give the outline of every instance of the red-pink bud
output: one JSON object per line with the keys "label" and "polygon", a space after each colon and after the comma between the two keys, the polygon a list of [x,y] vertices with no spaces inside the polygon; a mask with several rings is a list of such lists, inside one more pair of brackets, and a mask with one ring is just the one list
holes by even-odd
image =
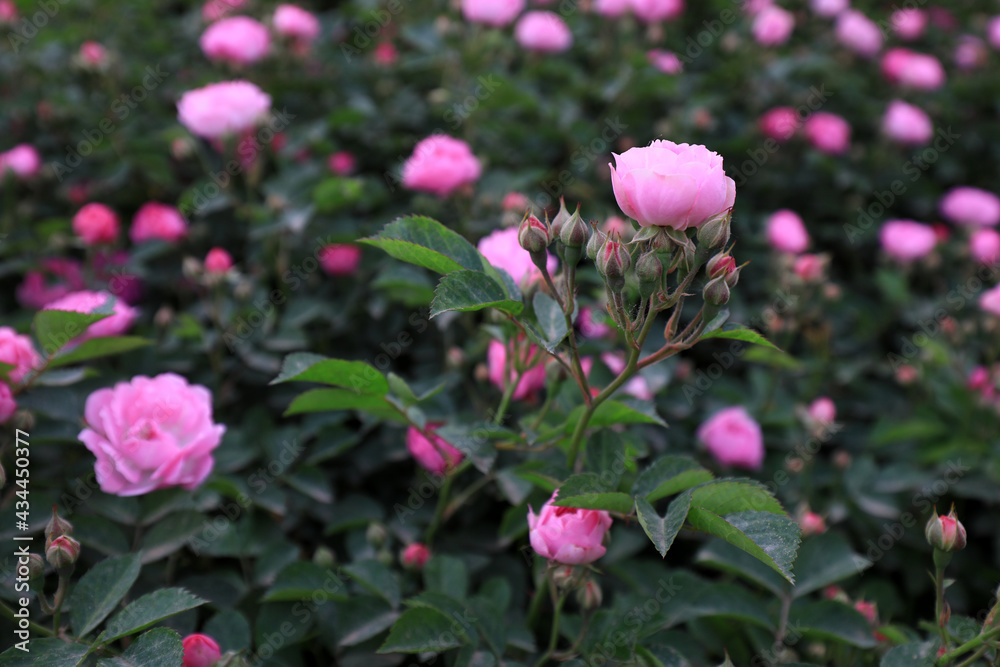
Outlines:
{"label": "red-pink bud", "polygon": [[418,571],[423,569],[431,555],[427,546],[421,543],[412,543],[405,548],[402,554],[401,558],[403,566],[408,569]]}
{"label": "red-pink bud", "polygon": [[926,540],[936,549],[947,552],[962,550],[966,545],[966,531],[964,527],[958,520],[953,505],[950,514],[943,516],[934,515],[927,524],[925,530]]}
{"label": "red-pink bud", "polygon": [[54,539],[46,550],[46,558],[50,564],[58,570],[73,566],[78,558],[80,551],[80,543],[68,535],[64,535]]}
{"label": "red-pink bud", "polygon": [[550,243],[551,239],[550,232],[548,226],[533,215],[527,215],[520,224],[518,231],[518,241],[522,248],[530,253],[543,253]]}
{"label": "red-pink bud", "polygon": [[600,607],[602,603],[603,599],[602,591],[599,585],[592,579],[588,579],[586,583],[577,591],[577,600],[583,610],[592,610]]}
{"label": "red-pink bud", "polygon": [[221,657],[220,645],[212,638],[204,634],[195,633],[187,636],[182,640],[183,650],[183,667],[211,667],[217,663]]}
{"label": "red-pink bud", "polygon": [[224,249],[219,247],[215,247],[210,250],[206,256],[204,263],[205,272],[212,274],[223,274],[229,271],[233,266],[233,260],[229,253]]}
{"label": "red-pink bud", "polygon": [[736,270],[736,262],[734,258],[726,253],[720,253],[711,258],[706,265],[706,270],[710,279],[716,278],[720,276],[724,276]]}
{"label": "red-pink bud", "polygon": [[46,551],[55,539],[64,535],[71,535],[73,531],[73,527],[71,523],[64,519],[58,516],[57,510],[57,506],[53,505],[52,510],[52,517],[46,526],[45,530],[46,540]]}
{"label": "red-pink bud", "polygon": [[720,275],[720,276],[709,281],[705,286],[703,290],[703,297],[705,302],[713,306],[721,306],[726,304],[730,298],[730,290],[726,280],[727,276]]}
{"label": "red-pink bud", "polygon": [[625,245],[620,242],[617,236],[608,240],[600,250],[596,261],[598,270],[605,277],[608,287],[614,292],[619,292],[625,287],[625,275],[631,267],[631,257]]}
{"label": "red-pink bud", "polygon": [[873,602],[858,600],[854,606],[855,610],[862,614],[869,623],[873,625],[877,624],[877,605]]}
{"label": "red-pink bud", "polygon": [[810,511],[805,511],[799,519],[800,530],[803,536],[815,535],[824,533],[827,529],[825,522],[822,516]]}

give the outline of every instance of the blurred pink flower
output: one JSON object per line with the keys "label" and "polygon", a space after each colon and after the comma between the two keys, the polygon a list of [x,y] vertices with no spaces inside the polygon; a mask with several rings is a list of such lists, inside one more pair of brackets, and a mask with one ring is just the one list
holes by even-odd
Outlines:
{"label": "blurred pink flower", "polygon": [[1000,233],[993,229],[984,229],[975,229],[970,238],[970,253],[974,260],[983,265],[995,265],[1000,263]]}
{"label": "blurred pink flower", "polygon": [[557,53],[569,49],[573,41],[573,36],[568,26],[558,14],[548,11],[529,11],[520,18],[515,27],[514,35],[521,47],[527,50],[543,53]]}
{"label": "blurred pink flower", "polygon": [[328,159],[328,167],[333,173],[339,176],[347,176],[354,172],[356,165],[356,158],[350,151],[339,151],[330,155]]}
{"label": "blurred pink flower", "polygon": [[213,22],[223,18],[233,12],[240,9],[246,4],[247,0],[209,0],[202,6],[202,17],[205,22]]}
{"label": "blurred pink flower", "polygon": [[809,116],[804,123],[803,132],[809,143],[822,152],[833,155],[841,154],[847,151],[850,145],[851,128],[845,119],[835,114],[827,112],[816,112]]}
{"label": "blurred pink flower", "polygon": [[980,307],[985,311],[993,315],[1000,317],[1000,284],[986,291],[980,296],[979,303]]}
{"label": "blurred pink flower", "polygon": [[112,243],[117,240],[120,226],[118,217],[112,209],[101,203],[94,202],[85,205],[73,216],[72,227],[75,234],[88,246],[105,243]]}
{"label": "blurred pink flower", "polygon": [[494,27],[502,27],[512,23],[525,8],[525,0],[462,0],[461,7],[464,18],[469,22],[485,24]]}
{"label": "blurred pink flower", "polygon": [[[607,313],[602,310],[598,310],[597,307],[583,306],[580,310],[576,323],[583,337],[588,339],[597,338],[614,337],[614,330],[613,325],[606,324]],[[599,313],[600,320],[596,317]]]}
{"label": "blurred pink flower", "polygon": [[[648,401],[653,399],[654,395],[645,378],[637,374],[627,381],[620,389],[625,393],[639,399]],[[626,368],[626,361],[623,353],[606,352],[601,355],[601,359],[611,372],[617,376]]]}
{"label": "blurred pink flower", "polygon": [[1000,16],[996,16],[991,18],[987,26],[987,40],[994,49],[1000,50]]}
{"label": "blurred pink flower", "polygon": [[835,35],[838,41],[851,50],[865,57],[874,57],[882,47],[883,37],[880,28],[863,13],[851,8],[839,13],[835,27]]}
{"label": "blurred pink flower", "polygon": [[231,270],[233,266],[233,261],[231,256],[224,248],[218,247],[214,247],[208,252],[204,261],[204,268],[207,273],[214,274],[224,274]]}
{"label": "blurred pink flower", "polygon": [[766,225],[766,234],[768,241],[772,247],[780,251],[795,254],[805,251],[809,246],[810,238],[801,217],[796,213],[788,209],[782,209],[772,214],[768,219]]}
{"label": "blurred pink flower", "polygon": [[4,423],[13,415],[17,408],[17,404],[12,392],[8,385],[4,382],[0,380],[0,423]]}
{"label": "blurred pink flower", "polygon": [[894,32],[903,40],[914,40],[920,37],[925,31],[928,21],[928,17],[925,12],[917,8],[905,8],[896,10],[891,16],[890,23]]}
{"label": "blurred pink flower", "polygon": [[761,468],[764,458],[764,449],[762,432],[760,426],[741,405],[720,410],[701,425],[697,432],[697,437],[718,462],[725,465],[757,470]]}
{"label": "blurred pink flower", "polygon": [[515,211],[521,213],[526,212],[530,206],[530,202],[526,195],[518,192],[508,192],[503,198],[501,206],[504,211]]}
{"label": "blurred pink flower", "polygon": [[980,67],[986,63],[989,56],[986,48],[982,40],[972,35],[963,35],[956,46],[954,51],[953,58],[959,69],[968,71]]}
{"label": "blurred pink flower", "polygon": [[426,428],[427,435],[411,425],[408,429],[406,436],[406,446],[411,455],[426,469],[436,475],[441,476],[459,464],[464,459],[464,454],[441,438],[433,433],[440,424],[428,424]]}
{"label": "blurred pink flower", "polygon": [[[495,230],[481,239],[477,245],[477,249],[493,266],[504,270],[519,284],[529,283],[541,278],[541,273],[531,260],[530,253],[522,248],[518,240],[518,227],[509,227]],[[550,274],[554,273],[558,265],[558,260],[549,253],[546,265]]]}
{"label": "blurred pink flower", "polygon": [[177,208],[158,202],[147,202],[135,214],[130,231],[130,238],[135,244],[151,240],[160,240],[173,243],[181,240],[186,237],[188,230],[188,225]]}
{"label": "blurred pink flower", "polygon": [[85,41],[81,46],[79,54],[81,61],[86,65],[93,67],[99,67],[106,61],[107,55],[106,49],[100,43],[93,41]]}
{"label": "blurred pink flower", "polygon": [[901,144],[908,145],[922,145],[928,143],[933,136],[934,128],[931,120],[924,111],[918,107],[899,100],[893,100],[889,105],[882,122],[883,132],[891,139]]}
{"label": "blurred pink flower", "polygon": [[328,244],[320,250],[318,258],[323,271],[329,275],[336,276],[345,276],[354,274],[360,265],[362,254],[361,248],[356,244]]}
{"label": "blurred pink flower", "polygon": [[973,226],[996,226],[1000,220],[1000,198],[991,192],[977,188],[964,186],[951,189],[943,196],[939,203],[939,210],[943,217],[955,224]]}
{"label": "blurred pink flower", "polygon": [[42,162],[41,157],[37,149],[29,144],[20,144],[9,150],[0,154],[0,181],[8,170],[23,179],[27,179],[33,177],[40,171]]}
{"label": "blurred pink flower", "polygon": [[12,327],[0,326],[0,362],[14,366],[8,373],[9,381],[19,383],[28,372],[40,366],[42,359],[35,350],[33,342],[28,336],[19,334]]}
{"label": "blurred pink flower", "polygon": [[815,282],[820,280],[823,276],[826,262],[822,256],[814,254],[804,254],[797,257],[793,264],[793,271],[803,282]]}
{"label": "blurred pink flower", "polygon": [[429,548],[425,545],[421,543],[410,543],[404,550],[402,554],[401,559],[403,566],[408,569],[418,571],[422,570],[431,556]]}
{"label": "blurred pink flower", "polygon": [[791,107],[776,107],[764,113],[758,121],[758,126],[761,132],[766,136],[779,142],[786,142],[794,136],[800,124],[800,120],[797,111]]}
{"label": "blurred pink flower", "polygon": [[882,228],[880,234],[880,240],[883,248],[889,256],[900,262],[908,263],[921,258],[930,253],[939,242],[933,228],[928,225],[910,220],[888,220]]}
{"label": "blurred pink flower", "polygon": [[200,45],[204,53],[210,60],[238,65],[248,65],[258,61],[266,56],[270,49],[270,37],[267,28],[261,23],[244,15],[219,20],[208,27],[200,38]]}
{"label": "blurred pink flower", "polygon": [[622,16],[629,11],[631,0],[595,0],[593,6],[593,10],[598,14],[607,18],[617,18]]}
{"label": "blurred pink flower", "polygon": [[[138,314],[136,310],[120,299],[115,299],[113,314],[92,324],[82,333],[72,339],[75,344],[94,338],[117,336],[124,334],[131,328]],[[86,290],[81,290],[67,295],[45,306],[44,310],[59,310],[89,314],[104,305],[112,295],[107,291],[97,292]]]}
{"label": "blurred pink flower", "polygon": [[394,44],[386,41],[376,45],[373,54],[374,61],[379,65],[384,66],[389,66],[395,63],[398,57],[398,52]]}
{"label": "blurred pink flower", "polygon": [[413,153],[404,164],[402,170],[402,184],[408,189],[432,193],[442,198],[446,197],[462,186],[475,182],[481,177],[481,164],[473,154],[469,145],[464,141],[440,134],[424,138],[415,147]]}
{"label": "blurred pink flower", "polygon": [[844,11],[848,9],[850,5],[849,0],[810,0],[810,7],[813,12],[820,16],[830,18],[835,17]]}
{"label": "blurred pink flower", "polygon": [[940,62],[933,56],[919,53],[903,48],[894,48],[885,53],[881,63],[881,68],[884,75],[890,82],[904,87],[919,90],[935,90],[943,85],[945,81],[945,72]]}
{"label": "blurred pink flower", "polygon": [[0,23],[11,24],[17,21],[18,15],[17,7],[12,0],[0,0]]}
{"label": "blurred pink flower", "polygon": [[210,139],[220,139],[227,136],[237,135],[251,129],[268,115],[271,105],[271,98],[255,85],[246,81],[230,81],[211,84],[201,88],[188,91],[184,93],[177,104],[179,121],[193,134]]}
{"label": "blurred pink flower", "polygon": [[789,12],[777,6],[770,6],[759,12],[754,18],[752,26],[752,33],[756,41],[763,46],[776,46],[782,44],[788,40],[795,26],[794,16]]}
{"label": "blurred pink flower", "polygon": [[[541,363],[543,358],[538,348],[533,345],[526,345],[520,340],[517,346],[520,360],[523,364],[527,364],[528,368],[520,374],[520,378],[512,395],[513,400],[522,400],[533,395],[544,388],[546,381],[545,365]],[[503,392],[517,375],[513,367],[508,375],[507,368],[507,358],[508,348],[504,343],[496,340],[491,340],[488,346],[487,355],[488,376],[490,381]]]}
{"label": "blurred pink flower", "polygon": [[552,505],[557,497],[558,489],[542,507],[537,516],[529,505],[528,521],[530,542],[536,553],[552,561],[570,565],[590,563],[602,557],[606,552],[603,542],[605,535],[612,524],[612,517],[605,511],[560,507]]}
{"label": "blurred pink flower", "polygon": [[836,418],[836,407],[831,398],[823,396],[816,399],[812,402],[808,408],[808,414],[814,421],[820,424],[827,425],[832,424]]}
{"label": "blurred pink flower", "polygon": [[[26,271],[24,281],[17,287],[17,299],[24,308],[35,310],[39,310],[49,303],[67,294],[72,291],[81,289],[85,286],[80,263],[74,260],[62,258],[54,258],[41,261],[41,269]],[[50,277],[56,279],[54,283],[49,282]]]}
{"label": "blurred pink flower", "polygon": [[802,535],[807,536],[815,535],[824,533],[827,529],[825,522],[822,516],[810,511],[806,511],[800,516],[798,521]]}
{"label": "blurred pink flower", "polygon": [[646,23],[658,23],[664,21],[668,21],[678,17],[682,14],[685,6],[684,0],[629,0],[632,11],[639,20]]}
{"label": "blurred pink flower", "polygon": [[657,69],[663,73],[670,75],[675,75],[680,74],[683,70],[683,64],[679,58],[674,52],[658,49],[654,49],[647,52],[647,60]]}
{"label": "blurred pink flower", "polygon": [[308,11],[292,4],[281,4],[275,10],[272,21],[277,34],[308,42],[315,40],[320,35],[321,27],[318,18]]}

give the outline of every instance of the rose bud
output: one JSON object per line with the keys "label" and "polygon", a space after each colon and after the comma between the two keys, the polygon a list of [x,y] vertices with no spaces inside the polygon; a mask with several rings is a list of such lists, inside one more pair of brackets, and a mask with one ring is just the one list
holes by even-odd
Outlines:
{"label": "rose bud", "polygon": [[530,505],[528,517],[530,543],[534,550],[540,555],[553,561],[570,565],[590,563],[602,557],[607,551],[603,544],[605,535],[612,523],[612,517],[605,511],[553,506],[558,493],[558,489],[536,515]]}
{"label": "rose bud", "polygon": [[366,541],[371,545],[377,549],[382,547],[388,535],[386,528],[381,523],[371,523],[366,530]]}
{"label": "rose bud", "polygon": [[816,535],[826,532],[827,528],[823,517],[811,511],[804,511],[798,521],[803,536]]}
{"label": "rose bud", "polygon": [[765,454],[761,427],[743,407],[735,406],[719,411],[698,428],[697,437],[720,464],[736,466],[748,469],[760,470]]}
{"label": "rose bud", "polygon": [[204,268],[207,273],[214,274],[226,274],[233,266],[233,261],[231,256],[225,249],[218,247],[214,247],[208,252],[204,261]]}
{"label": "rose bud", "polygon": [[703,297],[706,303],[715,306],[720,306],[725,305],[729,301],[731,294],[729,286],[727,284],[725,275],[711,280],[705,285],[703,292]]}
{"label": "rose bud", "polygon": [[566,208],[564,198],[560,197],[560,210],[551,222],[551,234],[553,238],[560,238],[562,227],[570,218],[570,214]]}
{"label": "rose bud", "polygon": [[599,254],[600,250],[608,239],[610,237],[599,229],[595,223],[592,223],[592,234],[587,244],[586,251],[587,257],[592,260],[596,260]]}
{"label": "rose bud", "polygon": [[565,566],[556,567],[551,571],[551,575],[552,580],[560,591],[564,591],[570,589],[575,585],[578,572],[577,567],[570,565],[563,565]]}
{"label": "rose bud", "polygon": [[644,298],[648,298],[660,286],[660,282],[663,271],[663,266],[657,254],[653,251],[648,251],[639,257],[636,263],[636,272],[639,282],[639,287],[640,295]]}
{"label": "rose bud", "polygon": [[29,579],[34,579],[44,575],[45,566],[45,562],[42,556],[38,554],[33,553],[28,554],[27,573]]}
{"label": "rose bud", "polygon": [[731,233],[731,209],[730,211],[718,217],[703,224],[698,230],[697,235],[698,243],[704,247],[711,249],[719,248],[725,245],[729,240]]}
{"label": "rose bud", "polygon": [[963,525],[958,521],[953,505],[950,514],[943,516],[934,515],[926,525],[925,534],[927,541],[936,549],[947,552],[962,550],[966,545],[966,531]]}
{"label": "rose bud", "polygon": [[720,253],[711,258],[706,265],[706,271],[710,279],[714,279],[721,276],[725,276],[736,270],[736,266],[735,259],[727,253]]}
{"label": "rose bud", "polygon": [[579,213],[580,209],[580,204],[577,209],[570,217],[561,228],[559,237],[563,244],[570,248],[579,248],[585,246],[591,235],[591,229],[589,224],[582,220]]}
{"label": "rose bud", "polygon": [[331,569],[336,565],[336,555],[333,550],[326,546],[318,546],[313,555],[312,562],[317,565],[324,568]]}
{"label": "rose bud", "polygon": [[54,540],[65,535],[71,535],[73,532],[73,527],[71,523],[64,519],[58,516],[57,507],[53,505],[52,512],[52,517],[46,526],[45,530],[46,540],[46,551]]}
{"label": "rose bud", "polygon": [[221,657],[221,651],[217,642],[207,635],[195,633],[187,636],[182,640],[183,650],[183,667],[211,667],[217,663]]}
{"label": "rose bud", "polygon": [[78,559],[80,552],[80,543],[68,535],[63,535],[53,540],[46,550],[46,558],[50,564],[58,570],[72,567]]}
{"label": "rose bud", "polygon": [[600,587],[594,580],[590,579],[577,591],[577,600],[582,609],[587,610],[597,609],[601,606],[603,598],[602,592]]}
{"label": "rose bud", "polygon": [[410,570],[417,571],[422,570],[426,563],[430,557],[430,552],[427,546],[421,543],[412,543],[405,548],[401,556],[401,560],[404,567]]}
{"label": "rose bud", "polygon": [[619,292],[625,287],[625,275],[631,267],[631,257],[627,249],[620,241],[609,239],[600,250],[596,263],[599,271],[604,277],[609,289],[614,292]]}
{"label": "rose bud", "polygon": [[522,248],[530,253],[543,253],[548,246],[551,240],[550,233],[547,225],[533,215],[526,215],[520,224],[518,231],[518,241]]}
{"label": "rose bud", "polygon": [[854,604],[854,609],[863,615],[868,622],[873,625],[877,624],[877,605],[872,602],[860,600]]}

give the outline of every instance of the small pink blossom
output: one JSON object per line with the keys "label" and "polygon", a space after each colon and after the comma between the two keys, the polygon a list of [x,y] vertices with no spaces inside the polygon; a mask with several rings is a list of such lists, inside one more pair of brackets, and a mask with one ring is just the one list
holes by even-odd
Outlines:
{"label": "small pink blossom", "polygon": [[902,263],[908,263],[926,256],[934,249],[939,240],[932,227],[912,220],[890,220],[885,223],[880,233],[880,239],[883,248],[890,257]]}
{"label": "small pink blossom", "polygon": [[276,32],[281,35],[306,42],[311,42],[319,36],[321,29],[320,23],[316,16],[302,8],[291,4],[281,4],[275,10],[272,21]]}
{"label": "small pink blossom", "polygon": [[178,242],[187,236],[188,228],[187,223],[177,208],[158,202],[147,202],[135,214],[130,231],[130,237],[134,244],[152,240],[160,240],[172,243]]}
{"label": "small pink blossom", "polygon": [[761,468],[765,455],[762,432],[760,426],[742,406],[736,406],[720,410],[698,428],[697,437],[720,464],[756,470]]}
{"label": "small pink blossom", "polygon": [[444,198],[463,186],[477,181],[481,174],[481,166],[479,161],[473,154],[467,142],[444,135],[433,135],[420,141],[415,147],[413,153],[403,166],[402,173],[402,182],[405,187],[412,190],[427,192]]}
{"label": "small pink blossom", "polygon": [[657,69],[664,74],[673,75],[680,74],[683,70],[683,64],[675,52],[658,49],[654,49],[647,52],[647,60]]}
{"label": "small pink blossom", "polygon": [[117,240],[120,226],[118,217],[114,211],[104,204],[94,202],[85,205],[73,216],[72,225],[74,233],[88,246],[105,243],[112,243]]}
{"label": "small pink blossom", "polygon": [[332,276],[344,276],[353,275],[359,268],[362,256],[361,248],[353,244],[328,244],[321,249],[318,258],[323,271]]}
{"label": "small pink blossom", "polygon": [[808,117],[805,121],[803,131],[809,143],[822,152],[833,155],[838,155],[847,151],[850,145],[851,128],[847,121],[840,116],[827,112],[816,112]]}
{"label": "small pink blossom", "polygon": [[11,382],[19,383],[27,373],[38,367],[41,363],[41,358],[35,350],[34,345],[29,337],[17,333],[12,327],[0,326],[0,362],[14,366],[8,373],[8,377]]}
{"label": "small pink blossom", "polygon": [[208,252],[204,261],[204,268],[207,273],[214,274],[224,274],[231,270],[233,266],[233,261],[231,256],[224,248],[218,247],[214,247]]}
{"label": "small pink blossom", "polygon": [[[522,366],[526,366],[526,370],[521,372],[515,389],[512,395],[513,400],[522,400],[537,393],[545,387],[546,381],[545,366],[541,363],[544,356],[535,345],[526,345],[523,341],[519,341],[517,352],[518,358]],[[499,390],[504,391],[511,382],[518,378],[518,371],[512,367],[508,372],[508,346],[502,342],[495,340],[490,340],[487,351],[488,378]]]}
{"label": "small pink blossom", "polygon": [[339,176],[347,176],[354,172],[356,168],[356,158],[350,151],[339,151],[329,156],[328,161],[328,167],[333,173]]}
{"label": "small pink blossom", "polygon": [[224,18],[210,25],[201,36],[200,45],[204,53],[210,60],[244,66],[257,62],[266,56],[270,49],[270,36],[267,29],[262,23],[245,16],[236,16],[229,18]]}
{"label": "small pink blossom", "polygon": [[183,652],[183,662],[182,667],[213,667],[221,657],[220,647],[216,641],[206,634],[190,634],[182,640]]}
{"label": "small pink blossom", "polygon": [[464,459],[464,454],[459,450],[434,433],[434,429],[441,424],[434,425],[428,424],[426,434],[412,426],[408,428],[406,436],[406,446],[411,455],[426,469],[436,475],[441,476],[459,464]]}
{"label": "small pink blossom", "polygon": [[0,154],[0,181],[7,171],[13,172],[18,178],[25,179],[33,177],[40,171],[42,162],[41,156],[36,148],[29,144],[20,144],[9,150]]}
{"label": "small pink blossom", "polygon": [[782,209],[772,214],[768,219],[766,225],[766,234],[768,241],[773,248],[786,253],[796,254],[804,252],[810,244],[810,238],[801,217],[796,213],[788,209]]}
{"label": "small pink blossom", "polygon": [[566,23],[558,14],[548,11],[528,11],[518,20],[514,32],[515,38],[522,48],[541,53],[556,53],[568,50],[573,42],[572,34]]}
{"label": "small pink blossom", "polygon": [[590,563],[602,557],[606,552],[603,540],[612,523],[612,517],[605,511],[560,507],[553,505],[557,497],[558,489],[542,507],[537,516],[529,505],[528,521],[530,542],[536,553],[550,560],[569,565]]}
{"label": "small pink blossom", "polygon": [[779,142],[789,141],[795,134],[801,123],[797,111],[791,107],[776,107],[763,114],[757,124],[762,134]]}
{"label": "small pink blossom", "polygon": [[1000,263],[1000,233],[993,229],[977,229],[971,234],[969,247],[971,255],[975,261],[983,265],[995,265]]}

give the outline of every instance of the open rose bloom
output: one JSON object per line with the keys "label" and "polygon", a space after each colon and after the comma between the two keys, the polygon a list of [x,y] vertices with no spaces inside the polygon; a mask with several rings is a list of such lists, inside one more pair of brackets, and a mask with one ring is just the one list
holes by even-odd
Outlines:
{"label": "open rose bloom", "polygon": [[422,140],[415,146],[413,154],[404,164],[402,171],[402,184],[408,189],[432,193],[443,199],[461,187],[478,180],[481,174],[481,165],[466,142],[444,135],[433,135]]}
{"label": "open rose bloom", "polygon": [[700,426],[696,435],[709,452],[719,463],[754,470],[760,470],[765,455],[761,427],[743,407],[737,406],[719,411]]}
{"label": "open rose bloom", "polygon": [[261,121],[267,117],[271,107],[271,98],[252,83],[245,81],[232,81],[212,84],[184,93],[178,103],[178,120],[193,134],[210,139],[219,139],[227,136],[239,134],[252,129]]}
{"label": "open rose bloom", "polygon": [[254,19],[244,16],[235,16],[222,19],[214,23],[203,33],[200,42],[203,51],[210,60],[245,66],[264,58],[270,50],[270,36],[266,27]]}
{"label": "open rose bloom", "polygon": [[570,565],[591,563],[603,556],[607,552],[603,543],[605,536],[612,523],[610,515],[605,511],[558,507],[553,504],[557,496],[557,490],[536,515],[530,505],[528,517],[530,542],[534,550],[540,555],[553,561]]}
{"label": "open rose bloom", "polygon": [[157,489],[179,486],[192,491],[209,476],[214,464],[212,452],[220,443],[226,427],[212,421],[212,395],[205,387],[188,384],[186,379],[173,373],[165,373],[152,378],[141,376],[92,393],[87,399],[84,414],[85,427],[79,434],[80,441],[97,457],[95,470],[102,492],[124,496],[141,495]]}

